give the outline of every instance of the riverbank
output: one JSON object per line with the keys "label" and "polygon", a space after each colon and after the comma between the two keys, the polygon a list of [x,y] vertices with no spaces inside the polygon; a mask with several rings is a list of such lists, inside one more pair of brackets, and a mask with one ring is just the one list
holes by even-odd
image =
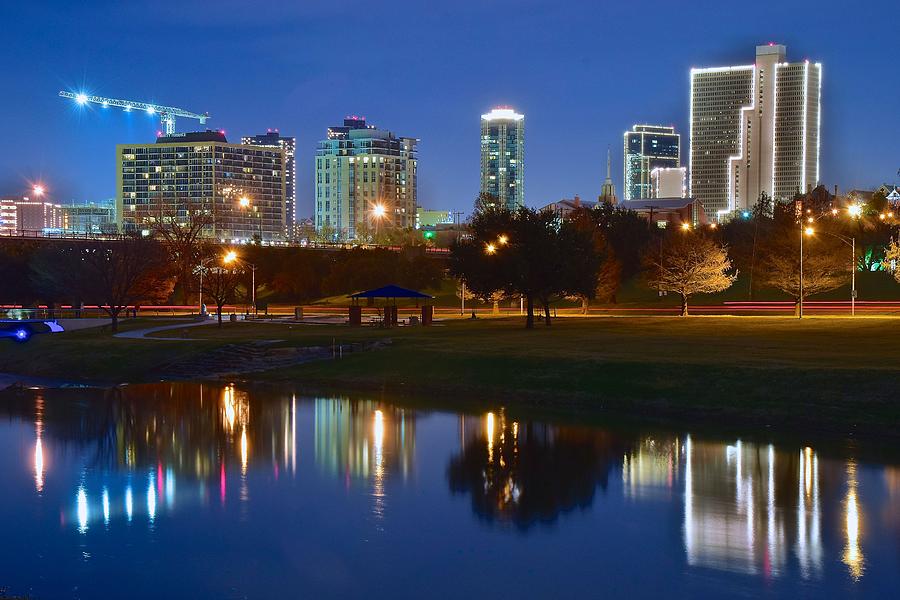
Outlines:
{"label": "riverbank", "polygon": [[[176,366],[200,364],[212,353],[261,343],[281,353],[300,348],[336,348],[323,359],[261,372],[217,375],[250,381],[287,382],[306,389],[341,392],[357,391],[476,399],[510,405],[522,403],[581,412],[608,411],[639,416],[800,430],[810,428],[848,435],[897,435],[900,407],[895,391],[900,371],[896,364],[895,319],[808,318],[637,318],[557,319],[552,326],[526,331],[518,318],[444,322],[430,328],[352,329],[345,326],[244,323],[192,327],[188,335],[177,329],[158,332],[159,341],[112,338],[109,333],[84,331],[35,337],[29,344],[5,347],[3,371],[58,380],[118,383],[169,380]],[[341,345],[381,343],[376,350],[341,354]],[[145,319],[126,324],[131,328],[149,327]]]}

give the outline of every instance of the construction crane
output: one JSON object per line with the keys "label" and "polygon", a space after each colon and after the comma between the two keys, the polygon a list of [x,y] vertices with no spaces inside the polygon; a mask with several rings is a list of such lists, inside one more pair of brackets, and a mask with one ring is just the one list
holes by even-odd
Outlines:
{"label": "construction crane", "polygon": [[59,96],[65,98],[74,100],[78,105],[83,106],[91,103],[100,105],[105,108],[110,106],[121,108],[127,112],[134,110],[142,110],[151,115],[158,115],[167,136],[175,133],[175,127],[176,117],[183,117],[197,119],[204,125],[209,117],[208,113],[199,114],[179,108],[136,101],[108,98],[90,95],[83,93],[74,93],[60,90]]}

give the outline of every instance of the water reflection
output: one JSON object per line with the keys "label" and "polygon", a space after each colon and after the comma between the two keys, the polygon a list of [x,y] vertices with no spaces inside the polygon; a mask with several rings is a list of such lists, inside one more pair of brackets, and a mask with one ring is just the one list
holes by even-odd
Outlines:
{"label": "water reflection", "polygon": [[470,494],[473,511],[480,517],[490,521],[508,522],[521,529],[527,529],[538,522],[549,523],[555,521],[561,513],[591,507],[597,487],[607,490],[609,475],[621,454],[620,443],[614,436],[586,428],[567,426],[555,426],[527,421],[521,423],[507,419],[504,412],[492,413],[480,417],[459,417],[460,452],[451,458],[448,468],[449,487],[453,493]]}
{"label": "water reflection", "polygon": [[[796,580],[808,585],[828,580],[834,572],[855,585],[878,577],[878,534],[897,537],[900,530],[900,468],[820,455],[814,447],[717,440],[682,434],[634,432],[512,418],[501,408],[479,415],[431,414],[381,401],[338,398],[299,399],[292,395],[256,393],[237,386],[162,385],[120,389],[92,400],[52,400],[39,393],[10,400],[3,407],[22,424],[19,488],[36,503],[58,502],[60,526],[87,544],[98,535],[159,534],[175,511],[198,516],[209,527],[234,527],[242,521],[290,521],[293,509],[315,497],[362,499],[364,520],[353,525],[382,533],[404,518],[436,521],[475,517],[498,527],[479,528],[502,536],[506,525],[528,534],[540,524],[549,536],[583,527],[614,530],[618,519],[629,522],[632,544],[647,545],[688,570],[754,576],[761,581]],[[429,493],[427,506],[409,500],[410,494]],[[466,502],[440,503],[448,491]],[[314,514],[329,519],[331,506]],[[577,514],[577,524],[562,517]]]}

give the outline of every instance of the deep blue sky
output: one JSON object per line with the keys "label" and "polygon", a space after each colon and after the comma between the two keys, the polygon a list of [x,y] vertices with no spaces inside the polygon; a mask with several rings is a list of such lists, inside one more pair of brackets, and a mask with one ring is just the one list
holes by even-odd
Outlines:
{"label": "deep blue sky", "polygon": [[[526,202],[539,206],[564,196],[596,197],[604,176],[606,147],[613,148],[613,178],[621,195],[622,132],[636,122],[674,124],[683,135],[682,155],[687,162],[689,68],[752,63],[755,44],[775,41],[788,45],[788,60],[809,59],[823,62],[822,178],[829,187],[869,187],[898,180],[900,126],[897,37],[889,32],[900,16],[895,0],[844,2],[756,2],[739,7],[719,1],[516,1],[258,2],[228,0],[35,2],[4,2],[0,12],[3,28],[0,76],[4,91],[0,114],[0,195],[21,194],[31,180],[42,179],[57,201],[100,199],[115,196],[114,144],[152,141],[159,124],[150,116],[113,110],[80,110],[55,95],[60,89],[85,90],[99,95],[164,103],[212,114],[211,127],[225,129],[231,140],[272,127],[298,138],[298,215],[312,214],[312,170],[315,142],[347,113],[363,114],[374,124],[420,139],[419,202],[426,207],[469,210],[479,185],[479,115],[497,104],[509,104],[526,114]],[[181,120],[179,130],[185,131],[196,121]]]}

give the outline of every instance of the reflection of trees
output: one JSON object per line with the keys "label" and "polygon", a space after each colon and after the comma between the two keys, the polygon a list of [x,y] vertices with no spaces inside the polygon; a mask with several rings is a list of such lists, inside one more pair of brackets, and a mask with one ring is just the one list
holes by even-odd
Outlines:
{"label": "reflection of trees", "polygon": [[370,401],[342,399],[316,399],[315,404],[315,461],[322,469],[336,476],[366,479],[371,477],[378,479],[389,473],[398,472],[405,478],[411,470],[414,461],[416,422],[414,411]]}
{"label": "reflection of trees", "polygon": [[[203,478],[217,474],[221,464],[238,463],[243,467],[253,459],[282,462],[285,466],[296,457],[293,432],[294,407],[290,399],[251,402],[248,393],[229,387],[185,383],[131,386],[105,391],[88,390],[53,392],[53,398],[44,400],[39,395],[41,431],[44,440],[58,446],[75,445],[81,449],[90,448],[89,462],[92,466],[114,470],[138,470],[162,465],[176,472]],[[4,404],[8,414],[36,421],[36,396],[21,394],[10,398]]]}
{"label": "reflection of trees", "polygon": [[507,521],[525,530],[538,522],[553,522],[561,513],[591,506],[597,485],[606,490],[609,474],[622,455],[622,445],[607,432],[585,428],[508,421],[502,414],[489,413],[484,419],[462,418],[463,443],[461,453],[451,458],[448,468],[449,487],[453,493],[471,493],[473,509],[477,515],[490,521]]}

